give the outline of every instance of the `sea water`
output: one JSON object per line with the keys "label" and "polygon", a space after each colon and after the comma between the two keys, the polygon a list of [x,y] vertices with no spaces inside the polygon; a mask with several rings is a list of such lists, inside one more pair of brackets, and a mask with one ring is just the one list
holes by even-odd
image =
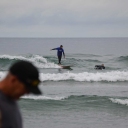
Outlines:
{"label": "sea water", "polygon": [[[42,95],[36,96],[31,94],[29,95],[22,96],[19,102],[19,107],[20,107],[23,119],[23,124],[25,128],[92,128],[128,128],[128,38],[0,38],[0,77],[1,79],[6,75],[11,64],[17,61],[22,60],[26,60],[32,62],[38,69],[40,73],[40,80],[42,81],[40,87],[43,93]],[[66,57],[66,59],[62,58],[62,65],[71,65],[72,70],[65,69],[61,69],[61,67],[57,65],[58,62],[56,54],[56,51],[50,51],[50,49],[55,48],[61,46],[59,45],[63,45]],[[94,70],[95,65],[99,65],[101,64],[105,64],[105,70]]]}

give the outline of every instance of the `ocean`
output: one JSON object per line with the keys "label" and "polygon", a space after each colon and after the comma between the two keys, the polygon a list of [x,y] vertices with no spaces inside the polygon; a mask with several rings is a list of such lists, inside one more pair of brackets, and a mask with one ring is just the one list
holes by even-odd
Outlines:
{"label": "ocean", "polygon": [[[128,38],[0,38],[0,78],[2,79],[6,74],[10,65],[19,60],[26,60],[32,62],[38,69],[40,73],[40,77],[41,81],[40,88],[42,90],[43,94],[39,96],[31,95],[33,94],[22,96],[18,102],[22,113],[23,121],[24,128],[127,128],[128,126]],[[66,54],[66,58],[62,58],[62,65],[71,65],[71,69],[63,69],[57,65],[58,61],[57,60],[56,51],[50,51],[50,49],[55,48],[61,46],[59,45],[63,45]],[[106,65],[104,70],[98,70],[94,69],[95,65],[100,65],[102,64]]]}

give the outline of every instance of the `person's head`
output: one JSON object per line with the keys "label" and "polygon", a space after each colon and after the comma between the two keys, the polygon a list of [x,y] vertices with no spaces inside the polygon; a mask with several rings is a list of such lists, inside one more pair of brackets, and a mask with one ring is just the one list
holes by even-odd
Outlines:
{"label": "person's head", "polygon": [[37,69],[32,63],[25,61],[20,61],[14,64],[9,68],[9,72],[3,81],[4,90],[5,94],[7,91],[7,95],[14,99],[18,99],[21,96],[27,93],[40,94],[41,94],[41,92],[38,87],[38,86],[40,82],[39,77],[39,73]]}
{"label": "person's head", "polygon": [[104,64],[101,65],[104,66]]}
{"label": "person's head", "polygon": [[60,45],[60,48],[63,48],[63,45]]}

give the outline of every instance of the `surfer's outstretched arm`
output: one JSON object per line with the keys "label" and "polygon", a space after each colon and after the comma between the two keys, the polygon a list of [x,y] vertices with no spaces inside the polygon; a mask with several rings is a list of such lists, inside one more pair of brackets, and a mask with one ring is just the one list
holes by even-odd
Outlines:
{"label": "surfer's outstretched arm", "polygon": [[57,50],[57,48],[52,48],[54,49],[50,49],[53,50]]}

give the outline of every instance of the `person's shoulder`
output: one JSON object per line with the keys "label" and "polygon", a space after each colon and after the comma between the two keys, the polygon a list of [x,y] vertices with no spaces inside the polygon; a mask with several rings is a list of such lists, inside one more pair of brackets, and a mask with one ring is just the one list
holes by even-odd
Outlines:
{"label": "person's shoulder", "polygon": [[[6,104],[8,104],[12,105],[17,106],[17,102],[6,95],[1,91],[0,92],[0,102],[2,102]],[[5,104],[3,104],[3,105],[4,105]]]}

